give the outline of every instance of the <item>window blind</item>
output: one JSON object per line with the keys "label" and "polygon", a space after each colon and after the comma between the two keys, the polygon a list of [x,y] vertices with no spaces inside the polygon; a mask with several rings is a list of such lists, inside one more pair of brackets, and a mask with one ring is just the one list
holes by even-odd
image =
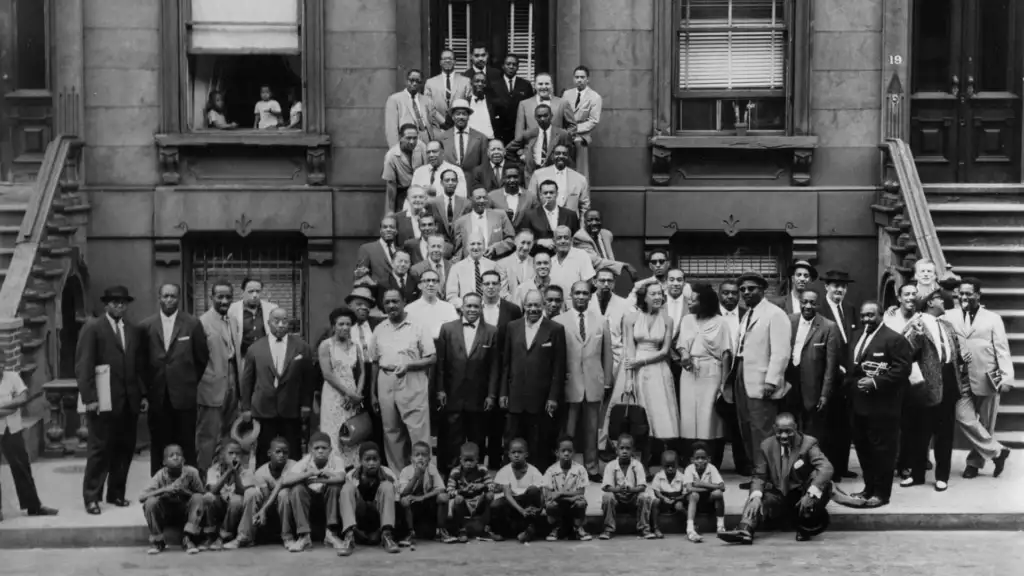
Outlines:
{"label": "window blind", "polygon": [[301,0],[191,0],[191,12],[189,22],[189,52],[194,53],[256,53],[297,54],[301,52],[300,29]]}
{"label": "window blind", "polygon": [[509,3],[508,40],[508,53],[519,56],[520,60],[518,76],[532,82],[536,73],[534,14],[535,2],[531,0],[517,0]]}
{"label": "window blind", "polygon": [[471,2],[448,2],[447,7],[447,33],[445,39],[445,48],[453,52],[455,60],[455,70],[462,71],[469,69],[471,65],[471,44],[472,40],[471,27]]}

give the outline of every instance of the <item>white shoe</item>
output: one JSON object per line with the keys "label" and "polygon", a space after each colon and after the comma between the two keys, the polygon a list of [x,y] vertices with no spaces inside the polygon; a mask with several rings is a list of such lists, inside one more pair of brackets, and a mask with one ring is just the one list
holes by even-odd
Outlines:
{"label": "white shoe", "polygon": [[334,532],[328,529],[325,536],[324,543],[325,546],[330,547],[334,549],[340,549],[342,542],[334,533]]}
{"label": "white shoe", "polygon": [[944,481],[936,481],[935,486],[935,491],[940,492],[946,491],[948,487],[948,483]]}

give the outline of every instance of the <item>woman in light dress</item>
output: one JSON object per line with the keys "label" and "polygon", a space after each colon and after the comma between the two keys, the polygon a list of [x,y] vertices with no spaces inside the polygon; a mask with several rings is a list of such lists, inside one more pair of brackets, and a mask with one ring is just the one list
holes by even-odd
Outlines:
{"label": "woman in light dress", "polygon": [[[665,299],[664,289],[658,282],[637,289],[637,307],[640,311],[624,319],[622,368],[619,372],[610,401],[610,406],[624,403],[623,394],[636,393],[635,403],[644,408],[647,414],[651,438],[670,440],[678,438],[678,406],[675,395],[673,378],[668,360],[672,343],[669,335],[673,333],[672,319],[663,311]],[[634,404],[632,397],[625,400]]]}
{"label": "woman in light dress", "polygon": [[331,437],[333,453],[343,459],[347,467],[358,464],[358,446],[344,447],[340,441],[339,434],[341,426],[348,420],[363,411],[365,373],[359,347],[351,341],[351,330],[356,322],[356,315],[351,309],[342,307],[332,311],[329,318],[334,333],[319,345],[318,353],[321,370],[324,376],[320,405],[320,429]]}
{"label": "woman in light dress", "polygon": [[[706,441],[713,446],[712,461],[717,468],[721,464],[722,442],[725,434],[722,420],[715,409],[715,403],[727,376],[732,356],[732,338],[728,325],[720,313],[718,296],[710,285],[696,286],[691,298],[690,313],[682,319],[677,345],[681,358],[682,369],[679,391],[680,433],[687,451],[695,440]],[[681,455],[685,462],[689,455]]]}

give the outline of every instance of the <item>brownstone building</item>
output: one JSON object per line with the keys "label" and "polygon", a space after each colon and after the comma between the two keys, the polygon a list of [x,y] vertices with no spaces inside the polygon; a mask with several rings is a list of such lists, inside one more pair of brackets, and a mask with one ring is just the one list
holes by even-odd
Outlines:
{"label": "brownstone building", "polygon": [[[523,57],[522,76],[551,71],[557,94],[569,86],[578,63],[591,69],[591,86],[604,97],[604,111],[590,152],[593,202],[617,237],[617,252],[640,267],[647,249],[666,245],[690,280],[717,281],[745,269],[760,269],[776,286],[784,281],[786,263],[797,256],[853,274],[852,300],[876,296],[920,254],[985,277],[988,306],[1005,312],[1015,346],[1024,340],[1015,252],[998,247],[1024,238],[1015,195],[1021,188],[1021,3],[1017,0],[350,0],[0,0],[0,175],[3,197],[2,267],[7,272],[0,303],[8,365],[19,364],[36,386],[68,376],[76,326],[95,310],[102,287],[124,283],[138,298],[130,314],[136,320],[156,311],[156,287],[164,281],[183,284],[187,310],[202,313],[212,280],[256,275],[266,280],[266,297],[292,311],[303,334],[318,334],[350,286],[356,246],[374,237],[383,208],[384,100],[402,87],[408,69],[436,74],[440,49],[452,47],[463,70],[472,41],[488,41],[493,66],[511,51]],[[296,130],[253,131],[253,107],[266,83],[286,113],[299,100],[304,114]],[[238,130],[207,130],[204,108],[213,89],[223,94],[227,119],[241,124]]]}

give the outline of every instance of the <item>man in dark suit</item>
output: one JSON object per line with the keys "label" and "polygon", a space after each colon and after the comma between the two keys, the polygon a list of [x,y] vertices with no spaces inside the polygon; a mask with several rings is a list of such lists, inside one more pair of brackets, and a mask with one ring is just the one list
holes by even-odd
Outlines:
{"label": "man in dark suit", "polygon": [[824,532],[829,524],[829,515],[826,508],[832,494],[832,466],[819,448],[817,438],[799,433],[795,418],[791,414],[783,413],[776,417],[774,427],[775,434],[762,442],[759,448],[760,456],[754,459],[757,463],[751,483],[749,494],[737,529],[718,533],[718,538],[728,543],[751,544],[758,524],[790,520],[797,530],[796,539],[800,543]]}
{"label": "man in dark suit", "polygon": [[788,268],[789,286],[789,290],[784,295],[773,298],[771,302],[781,308],[788,314],[793,314],[799,312],[800,308],[800,301],[802,292],[810,287],[811,283],[818,279],[818,272],[810,263],[804,260],[797,260]]}
{"label": "man in dark suit", "polygon": [[515,125],[518,108],[520,102],[534,96],[535,92],[531,83],[524,79],[517,76],[519,65],[519,57],[513,54],[509,54],[505,57],[502,76],[491,83],[490,90],[498,100],[500,106],[499,113],[501,120],[500,126],[495,126],[495,137],[506,143],[511,142],[515,136]]}
{"label": "man in dark suit", "polygon": [[505,147],[499,139],[491,139],[487,147],[487,155],[488,161],[478,166],[467,176],[470,191],[480,188],[490,191],[503,187],[504,183],[504,170],[506,165],[505,154]]}
{"label": "man in dark suit", "polygon": [[[403,244],[402,248],[410,254],[412,261],[412,272],[418,275],[416,268],[418,264],[429,258],[430,254],[429,241],[430,236],[438,234],[436,219],[435,214],[425,209],[419,216],[419,222],[420,236],[417,238],[412,238],[408,240]],[[443,247],[441,254],[444,259],[450,259],[455,247],[445,241]],[[442,241],[445,239],[442,234]]]}
{"label": "man in dark suit", "polygon": [[852,434],[850,428],[849,400],[845,386],[841,386],[849,362],[850,338],[857,328],[857,315],[852,306],[844,301],[849,284],[855,283],[847,272],[839,270],[828,270],[822,280],[825,285],[825,297],[820,300],[820,314],[835,324],[842,343],[838,373],[833,380],[837,383],[832,392],[834,398],[828,404],[827,409],[826,432],[821,440],[823,449],[835,469],[834,482],[856,478],[858,474],[849,470],[849,460],[852,443]]}
{"label": "man in dark suit", "polygon": [[515,230],[520,230],[524,225],[525,216],[528,210],[538,205],[535,195],[522,186],[522,177],[523,169],[521,165],[513,162],[507,162],[504,166],[502,188],[491,190],[488,195],[493,208],[505,211]]}
{"label": "man in dark suit", "polygon": [[865,489],[854,496],[864,499],[864,507],[879,507],[887,504],[890,498],[899,443],[900,420],[904,393],[909,383],[908,379],[911,371],[912,351],[909,343],[902,335],[882,324],[882,309],[877,302],[865,302],[860,309],[860,318],[863,328],[851,340],[853,346],[845,381],[853,413],[853,438],[856,451],[864,473]]}
{"label": "man in dark suit", "polygon": [[357,263],[353,274],[356,280],[368,275],[378,287],[387,284],[393,268],[392,260],[400,244],[397,238],[397,220],[392,214],[381,219],[379,231],[379,240],[364,244],[359,247],[357,253]]}
{"label": "man in dark suit", "polygon": [[[106,483],[106,501],[122,508],[131,505],[126,498],[126,487],[129,469],[135,449],[137,417],[148,408],[146,386],[138,371],[142,366],[142,341],[137,327],[123,319],[127,307],[134,299],[123,285],[105,289],[101,299],[105,309],[103,315],[88,322],[81,330],[76,350],[75,373],[88,427],[88,452],[83,482],[83,494],[86,511],[93,516],[101,513],[99,503]],[[105,405],[108,397],[111,405]]]}
{"label": "man in dark suit", "polygon": [[[497,329],[498,360],[501,361],[501,356],[504,352],[509,323],[523,317],[521,308],[501,295],[502,285],[502,274],[496,270],[484,272],[482,276],[483,296],[481,320]],[[503,446],[503,439],[508,411],[496,405],[489,418],[486,432],[487,436],[487,444],[486,451],[489,466],[495,469],[499,468],[504,453]]]}
{"label": "man in dark suit", "polygon": [[786,380],[793,386],[784,400],[785,408],[795,416],[802,432],[820,440],[824,437],[827,407],[834,397],[835,381],[840,375],[838,368],[841,356],[842,341],[835,324],[817,314],[819,296],[812,290],[805,290],[801,295],[800,312],[790,315],[792,326],[792,350],[790,362],[786,374]]}
{"label": "man in dark suit", "polygon": [[143,321],[140,326],[146,360],[143,375],[149,394],[149,409],[148,421],[151,437],[151,476],[162,468],[164,447],[176,443],[182,447],[186,464],[197,466],[196,426],[197,422],[197,392],[200,378],[204,372],[210,356],[205,332],[199,320],[179,309],[180,286],[173,284],[164,284],[159,291],[159,312]]}
{"label": "man in dark suit", "polygon": [[419,279],[410,272],[411,266],[411,257],[409,253],[401,249],[396,251],[392,261],[393,270],[385,284],[378,286],[378,307],[383,309],[383,294],[390,289],[399,290],[407,301],[411,302],[420,297]]}
{"label": "man in dark suit", "polygon": [[524,217],[523,226],[532,230],[535,237],[534,253],[544,250],[553,255],[555,249],[554,240],[554,230],[560,226],[567,226],[574,235],[579,229],[579,218],[575,212],[557,205],[558,188],[555,182],[547,180],[539,185],[540,205],[529,209]]}
{"label": "man in dark suit", "polygon": [[411,241],[421,237],[422,231],[418,228],[420,216],[428,213],[426,209],[427,199],[427,192],[422,186],[411,186],[407,193],[408,210],[396,213],[396,241],[399,246],[403,246]]}
{"label": "man in dark suit", "polygon": [[461,168],[465,174],[469,174],[479,166],[487,164],[487,147],[488,139],[479,131],[469,127],[470,115],[475,113],[464,98],[453,101],[451,112],[454,123],[453,127],[445,132],[441,139],[445,152],[444,160]]}
{"label": "man in dark suit", "polygon": [[508,410],[506,444],[514,438],[525,438],[538,468],[546,469],[554,460],[551,442],[554,418],[566,382],[566,346],[564,328],[556,322],[542,317],[543,306],[541,293],[532,290],[525,298],[525,318],[513,321],[508,325],[502,362],[503,367],[499,390],[491,389],[490,397],[500,396],[500,406]]}
{"label": "man in dark suit", "polygon": [[470,203],[468,198],[460,196],[455,193],[458,182],[458,177],[454,170],[446,170],[441,173],[442,194],[428,200],[427,211],[434,216],[437,227],[437,232],[443,235],[448,243],[454,245],[454,224],[460,216],[470,209]]}
{"label": "man in dark suit", "polygon": [[473,43],[471,54],[471,67],[461,73],[471,80],[476,72],[481,72],[485,73],[489,83],[493,83],[500,78],[501,71],[491,66],[489,58],[489,50],[486,42],[482,41],[477,41]]}
{"label": "man in dark suit", "polygon": [[277,308],[271,314],[269,323],[271,334],[252,345],[247,352],[240,384],[241,394],[240,402],[241,418],[247,422],[255,418],[261,427],[256,446],[256,467],[261,466],[269,460],[268,451],[272,440],[280,435],[288,442],[291,453],[301,454],[302,419],[310,410],[315,384],[314,357],[309,345],[296,335],[289,334],[290,322],[285,309]]}
{"label": "man in dark suit", "polygon": [[483,449],[486,440],[487,420],[496,404],[494,399],[489,396],[490,390],[496,388],[500,367],[500,350],[498,346],[498,328],[481,321],[482,299],[478,294],[469,294],[463,300],[462,319],[446,323],[441,328],[437,346],[436,381],[436,394],[439,407],[446,412],[447,436],[446,458],[440,467],[447,470],[456,467],[461,447],[467,441],[473,442]]}
{"label": "man in dark suit", "polygon": [[546,104],[538,104],[534,112],[537,127],[528,129],[508,144],[506,150],[506,156],[516,160],[521,154],[526,173],[524,181],[529,182],[534,172],[540,168],[554,165],[555,160],[553,152],[557,146],[565,146],[571,158],[575,159],[575,147],[572,136],[562,128],[552,125],[552,108]]}

